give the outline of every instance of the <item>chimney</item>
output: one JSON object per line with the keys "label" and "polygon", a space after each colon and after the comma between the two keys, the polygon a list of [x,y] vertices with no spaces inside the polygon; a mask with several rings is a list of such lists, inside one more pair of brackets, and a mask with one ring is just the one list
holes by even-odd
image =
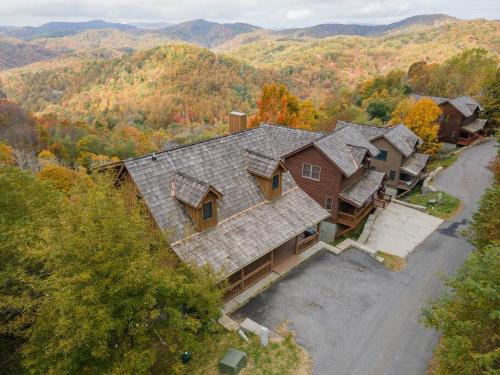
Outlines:
{"label": "chimney", "polygon": [[230,112],[229,117],[229,122],[230,132],[231,134],[246,130],[247,126],[247,116],[245,113],[233,111],[234,112]]}

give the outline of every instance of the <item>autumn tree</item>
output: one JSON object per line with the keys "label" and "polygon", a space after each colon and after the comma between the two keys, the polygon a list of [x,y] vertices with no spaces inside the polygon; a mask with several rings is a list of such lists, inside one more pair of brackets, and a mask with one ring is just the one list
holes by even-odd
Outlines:
{"label": "autumn tree", "polygon": [[73,188],[78,185],[82,184],[86,186],[91,186],[92,182],[91,178],[86,174],[82,172],[71,169],[57,164],[49,163],[43,167],[43,168],[38,174],[39,179],[47,182],[52,184],[55,188],[61,191],[66,193],[70,193]]}
{"label": "autumn tree", "polygon": [[17,374],[22,373],[20,366],[20,349],[29,336],[32,325],[38,315],[39,309],[47,293],[46,285],[46,279],[49,273],[43,260],[38,258],[30,251],[30,247],[40,242],[42,228],[51,226],[57,215],[60,196],[49,184],[39,181],[30,173],[14,167],[2,167],[0,162],[0,373],[7,374]]}
{"label": "autumn tree", "polygon": [[162,373],[177,373],[181,371],[180,355],[183,350],[199,351],[211,321],[218,317],[221,292],[215,285],[215,279],[209,270],[202,270],[186,265],[177,266],[167,246],[165,238],[144,220],[140,205],[125,205],[120,192],[115,189],[111,180],[99,178],[91,187],[79,186],[61,207],[57,225],[44,228],[42,240],[32,248],[33,252],[46,259],[51,271],[47,282],[49,293],[35,323],[28,343],[24,347],[24,365],[31,374],[148,374],[153,365],[162,362]]}
{"label": "autumn tree", "polygon": [[401,101],[393,113],[390,123],[394,125],[401,123],[405,125],[422,139],[423,143],[420,147],[420,150],[425,153],[434,154],[440,149],[441,145],[438,140],[439,124],[439,118],[442,112],[439,106],[430,99],[424,98],[417,101],[409,99]]}
{"label": "autumn tree", "polygon": [[263,122],[284,125],[295,128],[310,129],[314,126],[318,118],[318,115],[311,101],[307,100],[301,101],[289,91],[285,85],[273,83],[263,85],[261,97],[258,101],[258,113],[250,119],[250,126],[254,127]]}

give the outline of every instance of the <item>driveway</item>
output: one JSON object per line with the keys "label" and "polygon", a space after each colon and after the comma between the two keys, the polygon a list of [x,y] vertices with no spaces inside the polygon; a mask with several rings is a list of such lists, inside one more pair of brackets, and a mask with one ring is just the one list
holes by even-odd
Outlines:
{"label": "driveway", "polygon": [[375,221],[367,241],[366,245],[378,251],[380,250],[401,257],[406,257],[411,251],[434,231],[439,227],[443,220],[406,206],[393,202],[380,214]]}
{"label": "driveway", "polygon": [[465,150],[454,165],[443,172],[435,181],[434,185],[462,199],[465,207],[461,214],[451,222],[444,222],[407,257],[408,265],[404,271],[397,273],[390,272],[364,254],[356,250],[349,250],[338,256],[328,253],[321,253],[295,270],[285,279],[251,301],[234,314],[237,319],[247,317],[271,328],[285,320],[291,321],[289,327],[297,333],[297,341],[312,354],[315,374],[362,375],[424,375],[439,336],[437,332],[425,328],[418,321],[421,310],[429,301],[443,292],[443,285],[438,273],[452,274],[461,266],[472,249],[471,245],[458,235],[477,206],[478,200],[491,181],[490,171],[485,167],[495,154],[495,148],[491,142]]}

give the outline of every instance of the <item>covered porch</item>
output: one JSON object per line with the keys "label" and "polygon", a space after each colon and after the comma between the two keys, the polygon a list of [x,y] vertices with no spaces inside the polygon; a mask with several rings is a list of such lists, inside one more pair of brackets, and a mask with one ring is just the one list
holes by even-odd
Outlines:
{"label": "covered porch", "polygon": [[420,180],[424,169],[426,165],[430,155],[419,153],[414,153],[405,160],[400,169],[400,175],[397,186],[398,190],[398,197],[405,194],[413,189]]}
{"label": "covered porch", "polygon": [[287,241],[276,248],[233,274],[227,278],[228,286],[223,299],[227,301],[235,297],[261,280],[273,272],[280,274],[285,272],[300,262],[299,255],[317,243],[319,239],[319,223]]}
{"label": "covered porch", "polygon": [[461,131],[456,143],[461,146],[465,146],[469,145],[475,141],[480,138],[483,133],[485,125],[486,125],[487,121],[486,119],[475,119],[475,120],[464,126],[460,129]]}
{"label": "covered porch", "polygon": [[384,181],[386,174],[372,170],[369,170],[355,183],[342,191],[340,195],[339,210],[337,216],[337,223],[345,227],[337,233],[337,237],[342,235],[353,229],[367,216],[377,207],[385,208],[391,200],[391,196],[385,193]]}

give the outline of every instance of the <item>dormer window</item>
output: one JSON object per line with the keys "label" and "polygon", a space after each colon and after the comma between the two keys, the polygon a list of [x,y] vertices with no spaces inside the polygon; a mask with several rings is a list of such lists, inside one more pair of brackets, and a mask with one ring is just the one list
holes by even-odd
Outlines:
{"label": "dormer window", "polygon": [[286,167],[280,159],[273,158],[255,151],[246,149],[246,153],[247,171],[254,175],[263,193],[267,200],[271,200],[277,197],[281,196],[282,186],[282,173],[287,171]]}
{"label": "dormer window", "polygon": [[212,201],[209,201],[205,203],[204,202],[202,211],[203,215],[203,220],[206,220],[204,221],[211,219],[213,216],[213,205]]}
{"label": "dormer window", "polygon": [[184,204],[187,211],[198,231],[203,231],[217,225],[217,200],[221,198],[222,194],[212,186],[204,182],[180,172],[176,172],[172,182],[172,195]]}
{"label": "dormer window", "polygon": [[280,174],[277,174],[273,176],[272,183],[272,189],[275,190],[279,188],[280,186]]}

